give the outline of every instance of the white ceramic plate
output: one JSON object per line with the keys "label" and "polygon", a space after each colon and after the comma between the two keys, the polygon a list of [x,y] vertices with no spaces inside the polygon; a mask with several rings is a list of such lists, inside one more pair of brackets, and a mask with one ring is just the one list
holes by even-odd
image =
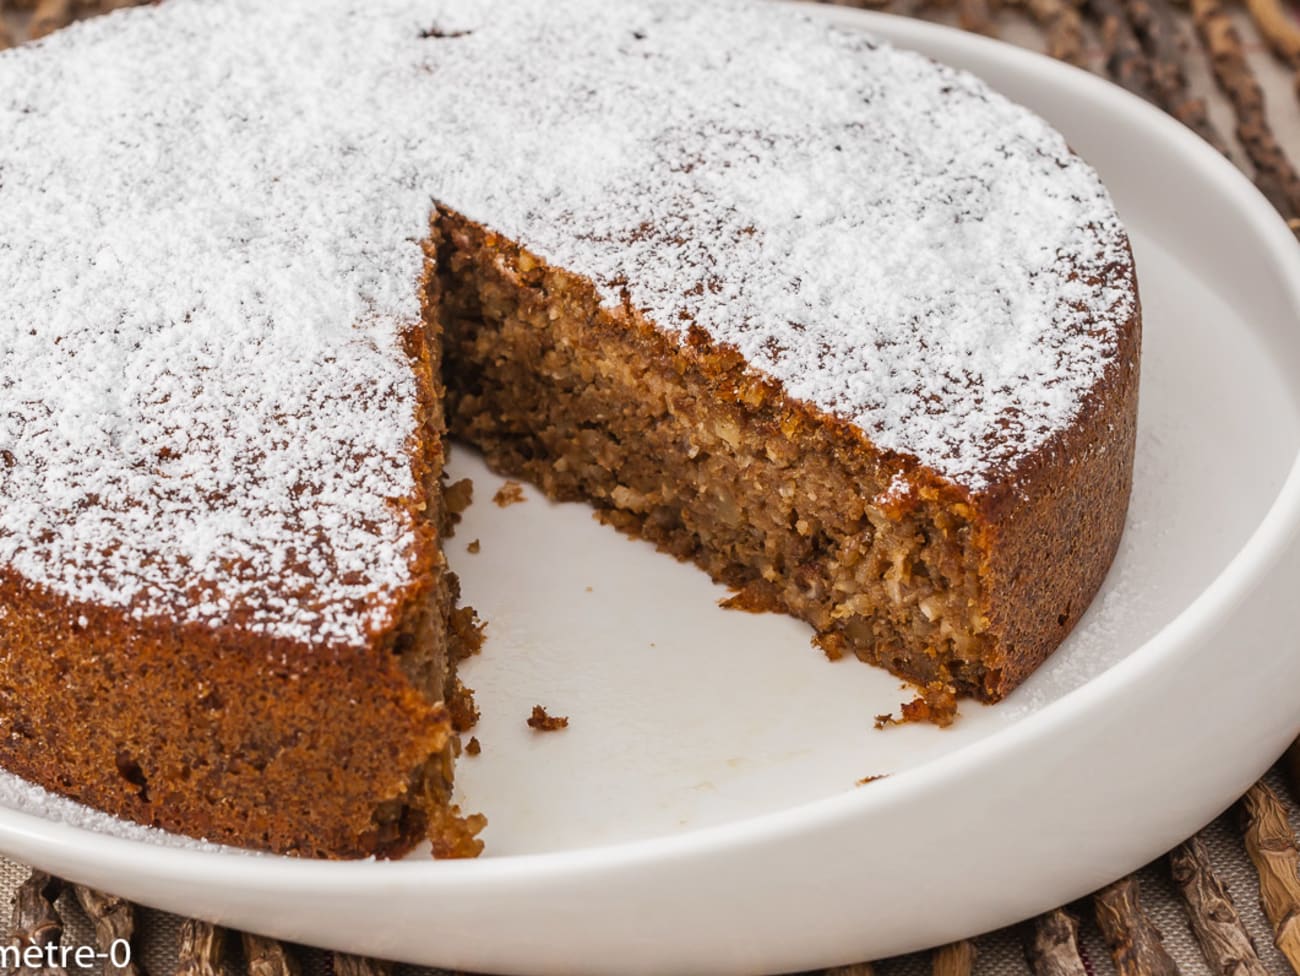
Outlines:
{"label": "white ceramic plate", "polygon": [[[1001,706],[965,706],[955,727],[872,730],[872,718],[908,697],[894,678],[850,660],[828,664],[795,621],[718,610],[719,589],[697,572],[593,522],[582,506],[551,506],[536,497],[503,511],[488,501],[500,482],[462,450],[453,471],[475,477],[478,498],[450,547],[468,598],[490,622],[487,649],[464,669],[482,704],[481,755],[459,765],[463,805],[490,812],[489,855],[474,862],[320,863],[178,846],[87,823],[59,805],[24,813],[13,789],[0,813],[0,847],[11,855],[146,903],[300,941],[402,959],[498,973],[742,973],[791,971],[897,953],[998,927],[1085,893],[1154,857],[1222,811],[1300,731],[1300,661],[1292,625],[1300,576],[1300,405],[1300,249],[1250,183],[1174,121],[1089,74],[995,42],[912,21],[816,7],[813,11],[969,69],[1051,120],[1103,174],[1133,234],[1147,319],[1137,480],[1125,543],[1100,597],[1056,656]],[[535,735],[523,723],[535,703],[572,719],[564,733]],[[862,776],[891,776],[858,788]]]}

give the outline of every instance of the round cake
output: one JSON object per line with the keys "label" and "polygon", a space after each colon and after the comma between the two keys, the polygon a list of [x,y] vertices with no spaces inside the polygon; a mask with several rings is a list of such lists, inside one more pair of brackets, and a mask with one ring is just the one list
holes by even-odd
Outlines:
{"label": "round cake", "polygon": [[457,729],[471,720],[453,671],[477,635],[440,550],[450,508],[441,478],[447,431],[557,498],[582,498],[615,527],[647,538],[737,588],[736,606],[783,610],[809,622],[819,646],[885,666],[923,689],[917,712],[943,722],[961,694],[996,701],[1020,683],[1072,629],[1102,581],[1121,535],[1132,474],[1141,315],[1129,242],[1100,179],[1045,122],[968,75],[778,5],[731,0],[171,0],[89,21],[0,57],[0,765],[52,790],[129,819],[215,840],[309,856],[396,855],[427,836],[440,857],[477,854],[482,817],[461,815],[450,798]]}

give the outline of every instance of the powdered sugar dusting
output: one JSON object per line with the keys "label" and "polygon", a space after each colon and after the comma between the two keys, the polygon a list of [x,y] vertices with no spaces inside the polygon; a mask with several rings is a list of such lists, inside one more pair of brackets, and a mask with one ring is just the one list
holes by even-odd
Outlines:
{"label": "powdered sugar dusting", "polygon": [[415,432],[415,391],[398,336],[419,317],[416,287],[431,201],[440,200],[596,282],[606,302],[629,301],[673,334],[694,322],[806,401],[861,426],[880,447],[906,453],[977,491],[1071,420],[1115,353],[1108,320],[1131,309],[1125,236],[1098,180],[1045,124],[968,76],[774,7],[735,0],[280,0],[173,0],[87,23],[34,47],[0,55],[0,440],[0,564],[79,598],[298,639],[353,645],[384,621],[393,593],[408,583],[414,527],[397,504],[415,491],[406,451]]}

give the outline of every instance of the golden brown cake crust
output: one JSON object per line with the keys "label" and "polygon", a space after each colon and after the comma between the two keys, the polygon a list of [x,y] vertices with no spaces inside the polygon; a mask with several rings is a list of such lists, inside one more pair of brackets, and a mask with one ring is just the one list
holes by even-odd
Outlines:
{"label": "golden brown cake crust", "polygon": [[284,642],[159,621],[136,622],[116,608],[77,605],[5,573],[0,588],[8,612],[0,657],[0,764],[42,786],[130,820],[211,840],[301,855],[338,857],[396,853],[421,840],[425,824],[417,809],[391,809],[392,822],[376,823],[376,806],[405,799],[412,773],[445,748],[451,732],[446,709],[421,697],[402,673],[390,642],[379,641],[364,653],[330,659]]}

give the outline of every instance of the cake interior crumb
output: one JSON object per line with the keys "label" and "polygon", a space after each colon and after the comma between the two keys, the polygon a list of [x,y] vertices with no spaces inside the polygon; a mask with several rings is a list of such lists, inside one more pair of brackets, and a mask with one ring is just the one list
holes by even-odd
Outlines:
{"label": "cake interior crumb", "polygon": [[478,554],[481,550],[481,545],[480,540],[476,538],[469,543],[466,548],[466,551],[471,554]]}
{"label": "cake interior crumb", "polygon": [[481,745],[477,737],[471,736],[465,748],[465,752],[470,756],[478,756],[481,752]]}
{"label": "cake interior crumb", "polygon": [[[689,359],[655,330],[619,319],[602,307],[585,282],[444,206],[433,221],[442,303],[449,432],[479,449],[489,467],[512,479],[527,480],[551,500],[588,502],[601,521],[699,566],[735,593],[724,605],[734,609],[783,611],[810,623],[828,657],[850,652],[923,685],[939,680],[967,694],[983,695],[998,675],[985,666],[994,648],[982,608],[981,556],[969,506],[918,495],[903,512],[892,494],[888,513],[870,502],[890,485],[894,469],[834,437],[783,393],[754,381],[717,348]],[[523,495],[519,481],[504,481],[493,501],[504,507]]]}

